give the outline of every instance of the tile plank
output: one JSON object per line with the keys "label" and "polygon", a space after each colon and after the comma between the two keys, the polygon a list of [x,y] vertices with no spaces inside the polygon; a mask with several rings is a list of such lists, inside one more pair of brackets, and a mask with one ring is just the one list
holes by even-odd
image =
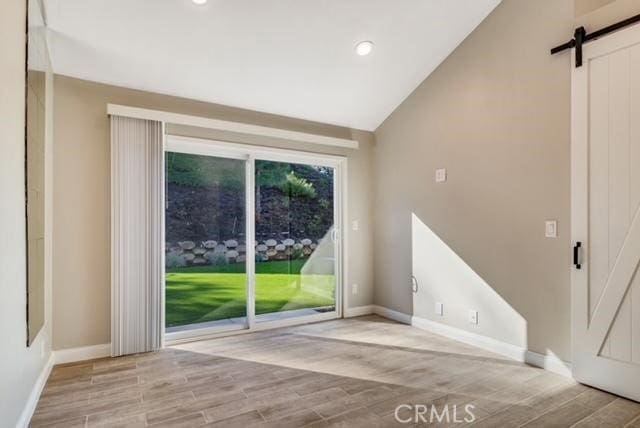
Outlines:
{"label": "tile plank", "polygon": [[[34,414],[31,426],[78,427],[233,426],[295,427],[307,425],[316,427],[339,426],[371,427],[412,426],[395,421],[394,410],[401,404],[434,406],[440,411],[446,406],[474,405],[474,427],[519,426],[537,427],[572,426],[623,426],[640,428],[640,405],[574,382],[566,378],[423,331],[373,316],[365,316],[190,343],[157,352],[54,366]],[[462,426],[443,421],[429,426]]]}

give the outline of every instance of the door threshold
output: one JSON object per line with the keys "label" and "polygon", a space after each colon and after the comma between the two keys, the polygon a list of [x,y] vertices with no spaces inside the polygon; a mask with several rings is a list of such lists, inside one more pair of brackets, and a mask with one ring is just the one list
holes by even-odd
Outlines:
{"label": "door threshold", "polygon": [[241,325],[235,326],[206,328],[177,332],[171,332],[165,333],[164,347],[168,347],[181,344],[224,337],[270,330],[287,327],[309,324],[319,322],[327,321],[340,318],[338,311],[332,311],[303,317],[293,318],[286,318],[256,323],[251,329]]}

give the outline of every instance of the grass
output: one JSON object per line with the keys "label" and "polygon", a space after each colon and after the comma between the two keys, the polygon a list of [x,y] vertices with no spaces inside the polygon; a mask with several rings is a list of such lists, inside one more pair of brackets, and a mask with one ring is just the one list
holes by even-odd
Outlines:
{"label": "grass", "polygon": [[[246,316],[246,276],[243,263],[215,267],[209,266],[167,269],[166,278],[166,326],[169,327]],[[256,263],[256,315],[289,310],[330,306],[334,304],[335,279],[333,275],[299,275],[305,260]]]}
{"label": "grass", "polygon": [[[284,261],[256,262],[256,273],[281,274],[299,274],[306,261],[303,259],[295,259],[297,260]],[[203,266],[176,268],[167,269],[167,272],[174,273],[245,273],[245,263],[234,263],[230,264],[217,266]]]}

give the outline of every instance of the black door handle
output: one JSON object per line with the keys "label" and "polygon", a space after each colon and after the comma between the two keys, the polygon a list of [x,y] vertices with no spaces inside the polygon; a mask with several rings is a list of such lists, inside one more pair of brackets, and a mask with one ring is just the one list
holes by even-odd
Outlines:
{"label": "black door handle", "polygon": [[573,248],[573,264],[575,265],[576,269],[581,269],[580,250],[582,246],[580,241],[578,241]]}

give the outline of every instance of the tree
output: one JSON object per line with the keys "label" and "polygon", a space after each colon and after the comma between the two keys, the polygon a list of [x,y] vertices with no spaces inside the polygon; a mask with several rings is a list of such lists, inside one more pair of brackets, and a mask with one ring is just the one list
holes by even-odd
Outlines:
{"label": "tree", "polygon": [[245,178],[244,169],[244,162],[239,160],[172,152],[168,152],[166,156],[166,175],[169,183],[190,186],[220,186],[230,190],[234,190],[239,191],[244,189]]}
{"label": "tree", "polygon": [[286,182],[281,186],[281,190],[286,194],[287,194],[291,197],[304,197],[312,199],[316,197],[316,191],[313,184],[304,178],[299,177],[291,170],[286,176]]}

